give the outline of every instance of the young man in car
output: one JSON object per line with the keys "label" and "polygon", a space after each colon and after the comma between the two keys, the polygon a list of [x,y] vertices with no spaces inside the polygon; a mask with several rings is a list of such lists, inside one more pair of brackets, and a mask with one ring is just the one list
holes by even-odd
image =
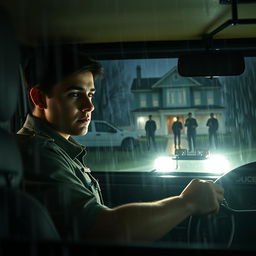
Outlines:
{"label": "young man in car", "polygon": [[42,202],[46,205],[62,237],[67,239],[86,239],[120,241],[151,241],[158,240],[178,224],[189,216],[194,215],[210,214],[218,212],[219,206],[223,199],[223,190],[220,186],[209,181],[197,180],[192,180],[180,195],[166,198],[158,201],[142,203],[131,203],[112,208],[107,207],[103,204],[98,183],[92,176],[84,161],[84,157],[86,153],[85,148],[74,141],[70,135],[86,135],[91,118],[91,114],[94,109],[92,99],[95,92],[94,81],[101,72],[101,68],[99,64],[88,59],[81,62],[77,55],[60,49],[53,51],[46,49],[46,54],[41,54],[33,64],[25,71],[27,82],[28,95],[31,101],[32,108],[23,127],[18,133],[18,140],[24,157],[26,185],[27,189]]}

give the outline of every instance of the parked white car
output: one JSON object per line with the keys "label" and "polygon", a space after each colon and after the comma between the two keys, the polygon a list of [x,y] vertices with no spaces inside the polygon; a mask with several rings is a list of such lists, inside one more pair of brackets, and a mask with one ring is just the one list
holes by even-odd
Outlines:
{"label": "parked white car", "polygon": [[89,126],[88,133],[84,136],[73,136],[76,141],[83,145],[87,147],[121,147],[122,150],[133,150],[135,146],[137,146],[139,142],[139,138],[140,138],[139,134],[133,131],[122,130],[107,122],[102,120],[92,120]]}

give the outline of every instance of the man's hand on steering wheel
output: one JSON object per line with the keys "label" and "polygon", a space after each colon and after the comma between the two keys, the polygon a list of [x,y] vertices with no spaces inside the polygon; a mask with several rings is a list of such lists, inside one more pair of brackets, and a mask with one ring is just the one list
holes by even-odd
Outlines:
{"label": "man's hand on steering wheel", "polygon": [[197,179],[193,179],[187,186],[183,191],[180,196],[184,199],[187,204],[188,208],[191,212],[191,215],[197,215],[214,214],[218,212],[219,210],[220,204],[223,202],[224,198],[224,189],[219,185],[210,181],[201,180]]}

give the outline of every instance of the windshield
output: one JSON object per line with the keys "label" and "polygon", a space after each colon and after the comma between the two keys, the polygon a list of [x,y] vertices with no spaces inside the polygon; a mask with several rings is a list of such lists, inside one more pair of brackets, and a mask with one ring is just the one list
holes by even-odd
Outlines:
{"label": "windshield", "polygon": [[[203,172],[221,175],[241,165],[255,160],[255,98],[255,58],[246,58],[246,70],[241,76],[207,78],[201,77],[181,77],[177,70],[177,59],[165,59],[149,59],[115,60],[101,61],[105,71],[104,78],[95,83],[97,92],[94,101],[95,109],[91,120],[102,120],[111,123],[123,130],[121,134],[110,134],[105,138],[101,135],[105,142],[99,143],[97,148],[87,145],[86,139],[89,135],[75,138],[87,147],[87,164],[94,171],[168,172]],[[149,118],[156,127],[155,131],[146,129],[146,125]],[[196,128],[191,130],[190,119],[196,122]],[[134,143],[133,147],[126,149],[126,142]],[[95,138],[100,135],[95,131]]]}

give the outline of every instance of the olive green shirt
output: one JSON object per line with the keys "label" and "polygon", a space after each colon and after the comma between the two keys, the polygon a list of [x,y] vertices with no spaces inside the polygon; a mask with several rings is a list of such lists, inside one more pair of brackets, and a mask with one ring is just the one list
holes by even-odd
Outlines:
{"label": "olive green shirt", "polygon": [[106,206],[103,205],[99,184],[92,176],[90,170],[85,164],[85,160],[86,152],[85,147],[79,144],[71,137],[67,140],[56,132],[48,123],[38,118],[28,115],[23,128],[17,134],[17,141],[21,150],[24,162],[25,189],[39,199],[48,209],[62,237],[72,239],[77,239],[86,238],[88,231],[98,215]]}

